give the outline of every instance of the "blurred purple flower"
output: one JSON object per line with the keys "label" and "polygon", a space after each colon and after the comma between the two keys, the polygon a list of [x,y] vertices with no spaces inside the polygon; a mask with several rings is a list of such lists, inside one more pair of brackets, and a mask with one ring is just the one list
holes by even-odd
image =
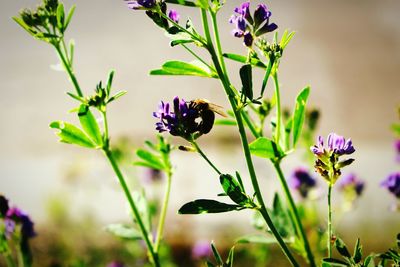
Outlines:
{"label": "blurred purple flower", "polygon": [[334,153],[339,156],[347,154],[348,155],[352,154],[355,150],[352,144],[352,143],[351,139],[346,140],[343,136],[338,135],[334,133],[330,133],[328,136],[327,141],[327,151],[324,146],[324,141],[322,137],[320,135],[318,138],[318,144],[313,146],[310,148],[313,153],[318,156],[326,153],[326,152],[330,153]]}
{"label": "blurred purple flower", "polygon": [[212,252],[211,247],[208,241],[197,241],[192,248],[192,257],[195,259],[203,259],[208,257],[211,256]]}
{"label": "blurred purple flower", "polygon": [[156,123],[156,128],[160,133],[167,131],[172,135],[176,136],[180,136],[186,139],[190,137],[190,135],[198,131],[199,125],[196,121],[197,118],[199,118],[199,112],[193,107],[189,106],[187,102],[182,99],[180,101],[179,97],[175,97],[173,101],[173,110],[171,110],[169,103],[164,103],[162,100],[159,106],[159,111],[153,112],[153,116],[161,120]]}
{"label": "blurred purple flower", "polygon": [[149,184],[151,184],[158,181],[162,180],[163,175],[162,171],[161,171],[157,169],[150,168],[146,168],[145,171],[144,177],[144,181]]}
{"label": "blurred purple flower", "polygon": [[304,198],[307,198],[308,194],[310,190],[311,189],[316,186],[316,181],[309,173],[305,168],[297,168],[292,174],[289,181],[289,186],[294,189],[298,191],[300,195]]}
{"label": "blurred purple flower", "polygon": [[397,172],[390,174],[385,180],[381,182],[381,186],[387,189],[388,190],[398,198],[400,198],[400,172]]}
{"label": "blurred purple flower", "polygon": [[179,22],[180,17],[179,13],[175,10],[171,9],[169,12],[168,17],[172,20],[177,23]]}
{"label": "blurred purple flower", "polygon": [[365,182],[359,178],[353,173],[351,173],[347,175],[339,180],[338,185],[340,190],[344,191],[348,191],[355,192],[356,194],[356,196],[360,196],[362,193],[365,187]]}
{"label": "blurred purple flower", "polygon": [[15,230],[15,225],[20,223],[21,227],[21,234],[24,239],[33,238],[36,234],[34,230],[34,225],[32,221],[29,216],[25,212],[20,209],[16,207],[13,207],[8,210],[6,214],[6,220],[10,220],[14,222],[14,226],[13,227],[11,222],[9,222],[9,228],[8,230],[12,232]]}
{"label": "blurred purple flower", "polygon": [[394,144],[394,145],[396,152],[396,161],[399,162],[400,162],[400,139],[397,139]]}
{"label": "blurred purple flower", "polygon": [[114,261],[110,262],[107,266],[108,267],[122,267],[126,266],[122,263],[118,261]]}
{"label": "blurred purple flower", "polygon": [[141,0],[133,1],[125,0],[125,1],[127,4],[128,8],[135,10],[142,9],[148,9],[153,8],[156,4],[156,0]]}

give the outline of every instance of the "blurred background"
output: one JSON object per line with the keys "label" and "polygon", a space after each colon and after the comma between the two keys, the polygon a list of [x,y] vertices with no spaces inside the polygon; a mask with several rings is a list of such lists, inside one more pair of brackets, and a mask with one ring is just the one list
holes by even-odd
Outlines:
{"label": "blurred background", "polygon": [[[321,119],[317,133],[324,136],[332,132],[352,138],[357,151],[354,155],[356,161],[346,171],[356,173],[367,182],[365,191],[354,210],[337,216],[335,226],[344,238],[352,244],[359,235],[369,251],[390,245],[399,229],[400,214],[389,210],[395,199],[378,185],[388,174],[400,169],[395,160],[394,137],[389,126],[399,120],[397,109],[400,103],[400,18],[398,14],[400,2],[391,0],[375,1],[369,0],[333,1],[302,0],[298,1],[267,1],[272,13],[271,21],[278,24],[280,34],[285,29],[295,30],[296,34],[286,50],[280,68],[280,78],[284,105],[292,106],[300,89],[307,85],[311,86],[309,105],[321,110]],[[59,63],[56,54],[49,45],[34,40],[11,19],[21,8],[37,6],[38,1],[4,1],[0,2],[0,56],[1,123],[0,156],[0,192],[29,213],[44,234],[67,216],[78,234],[89,224],[99,226],[94,233],[107,236],[101,228],[110,223],[129,221],[124,198],[108,164],[100,153],[58,143],[57,138],[48,126],[52,120],[74,120],[73,115],[66,113],[77,104],[64,93],[73,90],[65,73],[53,69]],[[164,61],[172,59],[192,60],[191,56],[179,47],[170,48],[167,36],[142,13],[127,9],[123,1],[92,0],[80,1],[63,1],[68,9],[74,3],[77,7],[66,36],[75,40],[75,70],[81,85],[86,93],[90,94],[100,80],[106,81],[109,69],[116,69],[114,85],[117,90],[128,90],[127,94],[109,108],[109,119],[112,141],[121,143],[129,155],[125,170],[134,185],[146,176],[146,170],[132,167],[134,150],[142,146],[144,139],[155,140],[155,120],[152,115],[160,100],[171,101],[175,95],[188,99],[204,98],[228,108],[229,104],[218,81],[204,78],[149,76],[149,71],[160,67]],[[229,246],[236,237],[252,231],[247,212],[217,215],[185,216],[177,215],[178,207],[196,198],[212,198],[220,192],[218,179],[204,161],[195,154],[175,152],[172,159],[176,169],[172,187],[171,203],[167,220],[166,236],[173,243],[180,239],[190,245],[196,240],[215,241]],[[235,128],[216,126],[212,133],[200,139],[202,147],[221,169],[231,173],[238,169],[245,177],[246,169]],[[241,1],[229,1],[220,13],[219,22],[224,52],[246,53],[241,41],[231,36],[232,26],[227,22],[233,10]],[[271,165],[254,158],[264,193],[269,203],[279,185]],[[295,167],[306,165],[299,152],[286,159],[282,168],[288,176]],[[201,27],[197,10],[175,6],[181,14],[182,23],[189,16],[200,31]],[[163,182],[146,187],[146,194],[155,197],[163,192]],[[239,84],[238,73],[239,63],[227,62],[233,83]],[[262,81],[263,73],[259,70],[255,74],[255,81]],[[321,212],[325,211],[325,198],[319,204]],[[172,139],[174,144],[184,144],[182,140]],[[56,227],[55,233],[62,234],[62,227]],[[321,191],[326,190],[324,182],[320,180]],[[272,88],[267,88],[267,96],[271,96]],[[253,8],[260,1],[252,1]]]}

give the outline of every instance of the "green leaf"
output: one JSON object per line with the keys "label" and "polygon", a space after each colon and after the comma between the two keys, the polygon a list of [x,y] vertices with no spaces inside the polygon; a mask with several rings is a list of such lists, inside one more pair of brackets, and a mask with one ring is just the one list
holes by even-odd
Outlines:
{"label": "green leaf", "polygon": [[211,242],[211,245],[212,251],[218,265],[221,266],[223,265],[223,261],[221,256],[216,247],[214,244],[214,242]]}
{"label": "green leaf", "polygon": [[229,126],[233,126],[237,125],[236,121],[231,119],[216,119],[214,123],[214,125],[220,125]]}
{"label": "green leaf", "polygon": [[187,203],[180,208],[178,212],[180,214],[193,214],[214,213],[228,212],[230,211],[239,210],[243,209],[243,208],[237,205],[233,205],[219,202],[214,200],[204,199],[199,199],[194,201]]}
{"label": "green leaf", "polygon": [[160,158],[160,157],[146,150],[142,149],[138,149],[135,154],[145,162],[136,162],[133,164],[140,166],[144,166],[159,170],[164,170],[165,168],[165,166],[163,162]]}
{"label": "green leaf", "polygon": [[338,236],[335,242],[335,246],[338,251],[341,256],[342,254],[342,256],[350,259],[351,257],[351,255],[342,239],[341,240]]}
{"label": "green leaf", "polygon": [[259,157],[271,159],[280,158],[284,155],[283,154],[282,150],[278,147],[276,143],[271,140],[264,137],[260,137],[256,139],[256,140],[249,144],[250,150],[252,154]]}
{"label": "green leaf", "polygon": [[374,261],[375,255],[371,254],[372,255],[367,256],[364,261],[363,266],[364,267],[375,267],[375,263]]}
{"label": "green leaf", "polygon": [[56,14],[57,20],[57,27],[61,30],[59,31],[64,32],[65,18],[64,7],[65,6],[61,3],[60,2],[57,8]]}
{"label": "green leaf", "polygon": [[332,258],[324,258],[322,261],[322,267],[346,267],[350,265],[341,260]]}
{"label": "green leaf", "polygon": [[355,263],[359,263],[362,259],[362,247],[360,243],[360,239],[358,238],[356,242],[353,255],[353,259]]}
{"label": "green leaf", "polygon": [[124,239],[131,240],[137,240],[142,239],[141,233],[136,229],[128,225],[124,224],[111,224],[105,227],[106,230],[117,237]]}
{"label": "green leaf", "polygon": [[[106,89],[107,93],[107,95],[110,95],[111,90],[112,86],[113,79],[115,74],[115,70],[111,70],[108,77]],[[107,101],[109,102],[113,101],[111,100]]]}
{"label": "green leaf", "polygon": [[31,35],[35,37],[36,37],[37,32],[30,27],[19,17],[12,17],[13,20],[18,24]]}
{"label": "green leaf", "polygon": [[162,68],[157,70],[152,70],[149,75],[185,75],[192,76],[207,77],[211,77],[215,78],[218,76],[209,69],[203,68],[202,68],[195,64],[179,61],[168,61],[162,65]]}
{"label": "green leaf", "polygon": [[178,39],[176,40],[171,41],[170,46],[173,47],[177,45],[189,43],[195,42],[193,40],[189,39]]}
{"label": "green leaf", "polygon": [[121,91],[117,93],[113,96],[112,97],[111,96],[107,102],[107,104],[119,98],[127,93],[127,91]]}
{"label": "green leaf", "polygon": [[273,244],[277,243],[277,241],[275,237],[268,236],[264,236],[259,234],[253,234],[255,235],[249,234],[251,235],[246,235],[239,238],[235,241],[235,243],[246,244],[250,243],[267,244]]}
{"label": "green leaf", "polygon": [[241,67],[239,72],[242,84],[242,92],[248,99],[252,100],[253,98],[253,93],[252,74],[252,67],[250,64],[246,64]]}
{"label": "green leaf", "polygon": [[76,6],[74,4],[69,11],[68,15],[65,21],[64,27],[64,31],[66,30],[71,20],[75,10]]}
{"label": "green leaf", "polygon": [[216,267],[214,264],[209,261],[206,261],[206,263],[207,267]]}
{"label": "green leaf", "polygon": [[260,98],[262,98],[264,94],[264,92],[266,88],[267,82],[271,73],[272,67],[272,63],[273,62],[269,61],[263,80],[262,86],[260,94]]}
{"label": "green leaf", "polygon": [[[236,54],[228,53],[224,53],[223,56],[234,61],[240,62],[243,63],[248,63],[247,61],[247,57],[245,56],[240,55]],[[251,58],[250,60],[250,64],[254,66],[266,69],[267,67],[263,62],[258,59],[254,58]]]}
{"label": "green leaf", "polygon": [[147,232],[151,232],[151,216],[148,202],[143,192],[134,191],[133,193],[132,191],[132,197],[137,206],[140,216],[141,217],[145,227],[147,230]]}
{"label": "green leaf", "polygon": [[234,246],[230,249],[226,263],[226,266],[229,267],[233,267],[234,253],[235,246],[234,248]]}
{"label": "green leaf", "polygon": [[208,0],[196,0],[196,5],[202,8],[203,9],[207,10],[209,7],[209,5]]}
{"label": "green leaf", "polygon": [[293,116],[292,126],[293,138],[293,147],[295,147],[300,137],[305,117],[305,108],[309,94],[310,90],[310,87],[305,87],[300,93],[297,97],[296,100],[295,108]]}
{"label": "green leaf", "polygon": [[295,232],[295,228],[293,222],[293,218],[289,216],[288,210],[286,206],[284,206],[284,202],[281,199],[278,193],[275,193],[273,201],[273,208],[271,213],[270,213],[272,221],[274,222],[278,231],[281,235],[283,237],[289,237],[293,236]]}
{"label": "green leaf", "polygon": [[80,129],[72,124],[60,121],[55,121],[50,124],[51,128],[60,130],[61,131],[56,134],[60,137],[60,141],[66,143],[78,145],[84,147],[93,148],[96,146],[90,138]]}
{"label": "green leaf", "polygon": [[103,144],[103,140],[101,132],[97,122],[95,118],[91,112],[88,106],[82,104],[79,109],[78,116],[82,127],[85,132],[98,146],[102,146]]}
{"label": "green leaf", "polygon": [[228,174],[221,174],[220,177],[220,182],[225,192],[231,199],[231,200],[240,205],[243,206],[250,203],[251,202],[246,195],[242,190],[240,185],[238,181],[235,178]]}
{"label": "green leaf", "polygon": [[240,186],[243,193],[246,193],[245,190],[242,179],[238,171],[235,172],[237,180],[238,181]]}

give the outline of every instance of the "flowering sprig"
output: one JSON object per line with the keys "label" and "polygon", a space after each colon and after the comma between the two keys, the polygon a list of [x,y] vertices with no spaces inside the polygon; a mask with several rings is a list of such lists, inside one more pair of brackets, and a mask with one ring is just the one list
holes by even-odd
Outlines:
{"label": "flowering sprig", "polygon": [[234,10],[235,14],[231,16],[229,22],[235,26],[235,28],[232,32],[233,36],[244,39],[244,46],[251,47],[255,38],[256,38],[266,33],[271,32],[277,29],[279,27],[274,23],[270,23],[269,20],[272,13],[268,9],[268,7],[264,4],[259,4],[254,12],[252,17],[250,10],[250,1],[242,3],[238,8],[237,6]]}
{"label": "flowering sprig", "polygon": [[310,148],[312,152],[313,152],[317,159],[315,163],[315,170],[331,185],[335,184],[335,183],[341,174],[341,168],[349,165],[355,160],[351,158],[339,161],[340,156],[349,155],[355,152],[351,139],[347,139],[334,133],[328,134],[327,143],[327,147],[324,146],[324,141],[323,137],[319,136],[318,139],[318,143]]}

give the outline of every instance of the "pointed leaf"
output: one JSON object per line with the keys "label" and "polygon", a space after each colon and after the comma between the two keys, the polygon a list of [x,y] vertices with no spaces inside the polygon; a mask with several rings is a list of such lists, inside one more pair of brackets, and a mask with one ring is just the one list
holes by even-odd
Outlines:
{"label": "pointed leaf", "polygon": [[344,242],[338,236],[335,242],[335,246],[338,251],[342,256],[350,259],[351,257],[351,255],[346,246]]}
{"label": "pointed leaf", "polygon": [[277,241],[275,237],[270,236],[266,236],[258,234],[253,234],[255,235],[246,235],[239,238],[234,242],[236,243],[245,244],[250,243],[269,244],[273,244],[277,243]]}
{"label": "pointed leaf", "polygon": [[194,201],[187,203],[180,208],[178,212],[180,214],[193,214],[214,213],[228,212],[230,211],[239,210],[243,209],[240,206],[223,203],[214,200],[204,199],[199,199]]}
{"label": "pointed leaf", "polygon": [[121,91],[117,93],[113,96],[112,97],[111,96],[107,102],[108,103],[109,103],[119,98],[127,93],[127,91]]}
{"label": "pointed leaf", "polygon": [[253,98],[253,93],[252,74],[252,67],[250,64],[246,64],[241,67],[239,72],[242,84],[242,92],[248,99],[252,100]]}
{"label": "pointed leaf", "polygon": [[82,104],[80,107],[78,114],[79,119],[82,127],[85,132],[98,146],[102,146],[103,145],[103,141],[101,132],[97,122],[95,118],[90,110],[88,106]]}
{"label": "pointed leaf", "polygon": [[305,117],[305,108],[309,94],[310,90],[310,87],[305,87],[300,93],[297,97],[294,111],[292,124],[293,140],[293,148],[296,145],[300,137]]}
{"label": "pointed leaf", "polygon": [[106,89],[108,95],[110,95],[112,85],[113,79],[115,72],[115,70],[111,70],[108,77]]}
{"label": "pointed leaf", "polygon": [[55,121],[50,124],[50,127],[56,129],[60,130],[60,132],[56,133],[60,138],[60,141],[63,142],[77,145],[90,148],[94,148],[96,146],[93,142],[82,130],[71,124],[65,122],[59,121]]}
{"label": "pointed leaf", "polygon": [[162,65],[162,69],[158,70],[154,70],[149,73],[152,75],[186,75],[190,76],[209,77],[217,77],[208,68],[208,70],[200,67],[194,64],[189,63],[180,61],[169,61]]}
{"label": "pointed leaf", "polygon": [[189,43],[195,42],[193,40],[189,39],[177,39],[179,40],[174,40],[170,42],[170,46],[173,47],[177,45]]}
{"label": "pointed leaf", "polygon": [[65,15],[64,10],[64,5],[61,3],[60,2],[57,8],[56,14],[57,20],[57,27],[61,30],[59,31],[64,32]]}
{"label": "pointed leaf", "polygon": [[[245,56],[240,55],[236,54],[228,53],[224,53],[223,56],[234,61],[240,62],[243,63],[247,63],[247,57]],[[251,58],[250,60],[250,64],[257,67],[264,68],[264,69],[268,67],[263,63],[263,62],[258,59],[254,58]]]}
{"label": "pointed leaf", "polygon": [[190,7],[196,7],[196,4],[194,2],[185,0],[165,0],[166,3],[168,3],[182,5]]}
{"label": "pointed leaf", "polygon": [[228,174],[221,174],[220,177],[220,182],[225,192],[231,199],[231,200],[240,205],[243,206],[249,203],[250,203],[250,201],[243,191],[242,193],[241,187],[239,183],[235,178]]}
{"label": "pointed leaf", "polygon": [[137,240],[142,239],[141,233],[136,229],[128,225],[124,224],[111,224],[106,226],[105,230],[118,237],[124,239],[133,240]]}
{"label": "pointed leaf", "polygon": [[234,246],[230,249],[226,263],[227,267],[233,267],[234,253],[235,246],[234,248]]}
{"label": "pointed leaf", "polygon": [[165,168],[165,166],[160,157],[146,150],[142,149],[138,149],[135,154],[145,162],[136,162],[134,163],[135,165],[144,166],[159,170],[164,170]]}
{"label": "pointed leaf", "polygon": [[65,21],[64,30],[64,32],[67,28],[70,22],[75,10],[76,6],[74,4],[69,11],[68,15]]}
{"label": "pointed leaf", "polygon": [[283,153],[281,150],[276,144],[276,143],[271,140],[264,137],[261,137],[250,143],[250,150],[252,154],[259,157],[271,159],[283,157]]}
{"label": "pointed leaf", "polygon": [[362,259],[362,247],[360,243],[360,239],[358,238],[356,242],[353,255],[353,259],[355,263],[359,263]]}
{"label": "pointed leaf", "polygon": [[341,260],[330,258],[324,258],[322,261],[322,267],[347,267],[350,265],[345,262]]}
{"label": "pointed leaf", "polygon": [[237,125],[237,122],[235,120],[229,119],[216,119],[214,123],[214,125],[218,125],[233,126]]}

